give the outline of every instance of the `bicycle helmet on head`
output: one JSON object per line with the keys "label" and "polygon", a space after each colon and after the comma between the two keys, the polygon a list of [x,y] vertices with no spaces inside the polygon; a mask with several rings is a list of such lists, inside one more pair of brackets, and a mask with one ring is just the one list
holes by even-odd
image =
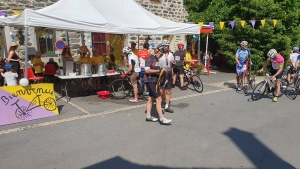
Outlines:
{"label": "bicycle helmet on head", "polygon": [[161,44],[164,46],[169,46],[170,44],[171,43],[167,40],[163,40]]}
{"label": "bicycle helmet on head", "polygon": [[184,48],[184,44],[180,43],[179,45],[178,43],[178,48]]}
{"label": "bicycle helmet on head", "polygon": [[165,53],[165,50],[163,45],[161,44],[160,44],[156,47],[157,51],[159,51],[163,53]]}
{"label": "bicycle helmet on head", "polygon": [[242,41],[240,44],[242,48],[244,45],[248,45],[248,42],[246,41]]}
{"label": "bicycle helmet on head", "polygon": [[296,47],[292,47],[294,48],[292,49],[294,53],[299,52],[299,47],[297,45]]}
{"label": "bicycle helmet on head", "polygon": [[131,52],[131,48],[129,47],[124,47],[122,51],[124,52],[122,53],[127,53]]}
{"label": "bicycle helmet on head", "polygon": [[273,58],[277,55],[277,51],[274,49],[272,49],[268,51],[267,56],[271,58]]}

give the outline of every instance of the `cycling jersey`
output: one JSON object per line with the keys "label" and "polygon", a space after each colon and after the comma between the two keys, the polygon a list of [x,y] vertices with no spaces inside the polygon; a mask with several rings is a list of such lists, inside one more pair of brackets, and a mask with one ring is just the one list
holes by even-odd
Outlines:
{"label": "cycling jersey", "polygon": [[[152,55],[148,57],[145,63],[145,70],[151,69],[156,70],[160,70],[159,60],[157,59],[155,55]],[[147,82],[157,82],[157,80],[159,76],[157,73],[153,73],[155,74],[146,74],[147,78],[146,77],[144,81]]]}
{"label": "cycling jersey", "polygon": [[140,72],[141,70],[139,65],[139,61],[137,56],[133,53],[132,52],[128,54],[128,60],[129,66],[131,63],[132,67],[132,71],[135,72]]}
{"label": "cycling jersey", "polygon": [[172,72],[172,63],[174,59],[174,58],[173,54],[169,52],[168,57],[168,59],[166,59],[166,55],[164,53],[163,55],[159,60],[159,64],[161,68],[165,68],[166,69],[168,73]]}
{"label": "cycling jersey", "polygon": [[137,54],[138,59],[139,58],[140,63],[140,67],[143,68],[145,67],[145,62],[150,55],[151,57],[151,53],[146,49],[142,49],[144,50],[140,50]]}
{"label": "cycling jersey", "polygon": [[291,65],[292,63],[293,67],[295,67],[295,63],[296,63],[298,59],[298,55],[300,54],[297,53],[294,53],[290,54],[290,60],[292,61]]}
{"label": "cycling jersey", "polygon": [[284,62],[284,59],[282,55],[278,54],[278,56],[271,59],[269,57],[268,60],[271,60],[272,64],[272,68],[276,70],[277,70],[281,67],[279,66],[283,66]]}
{"label": "cycling jersey", "polygon": [[244,49],[238,49],[236,52],[236,56],[237,56],[240,63],[240,64],[244,65],[242,64],[246,64],[246,61],[249,56],[250,59],[250,50],[248,49],[242,50]]}
{"label": "cycling jersey", "polygon": [[[186,52],[186,55],[185,56],[187,61],[192,61],[192,57],[190,52]],[[185,64],[184,68],[187,69],[189,69],[191,65],[191,63],[185,63]]]}
{"label": "cycling jersey", "polygon": [[175,66],[178,67],[182,67],[183,66],[183,62],[185,57],[185,52],[180,50],[176,51],[173,55],[174,55],[174,59],[176,60]]}

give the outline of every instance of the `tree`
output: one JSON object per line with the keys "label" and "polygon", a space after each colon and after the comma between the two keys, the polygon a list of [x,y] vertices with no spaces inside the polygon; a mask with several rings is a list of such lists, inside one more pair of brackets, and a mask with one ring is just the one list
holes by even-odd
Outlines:
{"label": "tree", "polygon": [[[232,0],[184,0],[185,7],[187,8],[189,15],[189,21],[206,23],[211,22],[215,22],[214,31],[211,37],[212,40],[216,42],[215,50],[218,49],[222,49],[221,53],[227,58],[228,64],[232,66],[236,64],[234,59],[236,50],[240,47],[240,42],[244,40],[248,41],[251,52],[252,59],[256,69],[262,66],[263,62],[266,58],[266,54],[270,48],[274,48],[285,57],[285,64],[289,59],[290,50],[291,50],[293,46],[299,46],[300,42],[300,28],[299,24],[300,22],[299,18],[300,14],[300,1],[296,0],[238,0],[240,1]],[[232,29],[228,21],[235,21],[235,27]],[[224,28],[221,31],[219,22],[225,22]],[[247,22],[243,28],[239,22],[243,20]],[[255,26],[253,29],[250,20],[256,20]],[[265,20],[265,24],[263,27],[260,20]],[[273,19],[277,20],[276,26],[274,27]]]}

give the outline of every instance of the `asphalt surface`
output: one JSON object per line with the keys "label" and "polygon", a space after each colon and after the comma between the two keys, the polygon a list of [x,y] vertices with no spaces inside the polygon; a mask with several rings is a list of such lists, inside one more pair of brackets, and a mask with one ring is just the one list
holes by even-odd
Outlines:
{"label": "asphalt surface", "polygon": [[[192,90],[182,91],[175,87],[172,97],[172,107],[176,113],[165,113],[164,117],[173,119],[172,124],[167,126],[154,122],[145,122],[145,102],[129,103],[127,99],[121,100],[101,99],[94,95],[86,97],[74,97],[68,104],[63,97],[57,101],[60,112],[59,116],[3,126],[0,127],[0,169],[55,169],[83,168],[87,169],[98,168],[190,168],[240,168],[279,169],[300,168],[299,119],[299,99],[291,100],[285,96],[280,97],[277,103],[273,103],[271,95],[265,97],[257,101],[252,101],[249,95],[235,91],[235,75],[231,73],[218,72],[209,76],[201,75],[205,90],[200,94]],[[154,109],[152,115],[156,115]]]}

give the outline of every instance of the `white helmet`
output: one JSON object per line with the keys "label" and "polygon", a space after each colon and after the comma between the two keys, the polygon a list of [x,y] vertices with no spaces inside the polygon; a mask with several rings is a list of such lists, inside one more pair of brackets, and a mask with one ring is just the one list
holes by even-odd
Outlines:
{"label": "white helmet", "polygon": [[245,45],[248,45],[248,42],[247,41],[243,41],[240,43],[241,47]]}
{"label": "white helmet", "polygon": [[163,40],[161,44],[161,45],[165,46],[169,46],[170,44],[171,43],[167,40]]}
{"label": "white helmet", "polygon": [[294,53],[300,52],[299,51],[299,47],[295,46],[297,47],[293,47],[293,49],[292,49]]}
{"label": "white helmet", "polygon": [[124,47],[122,51],[124,52],[122,53],[130,53],[131,52],[131,48],[129,47]]}
{"label": "white helmet", "polygon": [[272,49],[268,51],[267,56],[271,58],[274,58],[276,56],[277,52],[275,49]]}

